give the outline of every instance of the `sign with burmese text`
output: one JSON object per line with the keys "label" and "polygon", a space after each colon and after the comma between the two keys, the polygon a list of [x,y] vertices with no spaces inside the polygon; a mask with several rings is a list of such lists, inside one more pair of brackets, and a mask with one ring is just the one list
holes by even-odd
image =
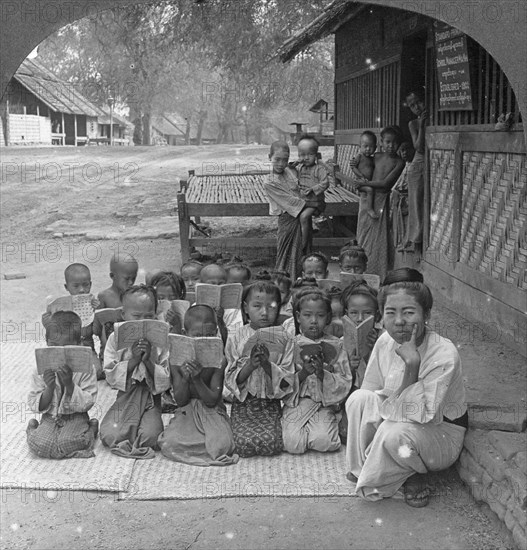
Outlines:
{"label": "sign with burmese text", "polygon": [[434,30],[435,34],[436,65],[439,87],[439,110],[473,110],[472,94],[466,36],[461,31],[444,24],[437,24]]}

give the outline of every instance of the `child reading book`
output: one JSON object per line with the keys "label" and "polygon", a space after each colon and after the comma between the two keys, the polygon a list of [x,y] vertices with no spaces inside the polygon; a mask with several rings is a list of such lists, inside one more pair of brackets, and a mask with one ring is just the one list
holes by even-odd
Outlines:
{"label": "child reading book", "polygon": [[[107,381],[111,387],[118,390],[116,401],[110,408],[102,421],[100,433],[102,442],[116,455],[131,458],[153,458],[158,436],[164,430],[161,415],[161,393],[170,387],[170,377],[168,359],[168,342],[164,346],[155,346],[146,338],[137,336],[133,343],[122,348],[118,345],[120,324],[116,324],[116,330],[110,335],[105,349],[104,366]],[[155,289],[149,286],[140,285],[128,288],[123,294],[123,317],[125,321],[154,320],[156,316],[157,300]],[[134,336],[129,331],[127,336]],[[168,335],[168,324],[165,331]]]}
{"label": "child reading book", "polygon": [[[64,272],[65,282],[64,286],[70,296],[78,296],[79,307],[83,309],[83,317],[87,316],[84,323],[81,321],[82,325],[81,334],[81,345],[86,346],[92,349],[93,363],[97,375],[97,379],[102,379],[104,375],[101,362],[95,350],[93,335],[94,318],[93,317],[94,310],[100,306],[99,300],[90,294],[92,283],[90,270],[85,264],[75,263],[69,265]],[[51,317],[51,309],[53,309],[53,305],[49,304],[46,311],[42,316],[42,324],[46,329]],[[72,303],[71,310],[75,310],[76,306]],[[63,310],[70,309],[67,305]]]}
{"label": "child reading book", "polygon": [[361,190],[366,196],[366,206],[368,215],[373,218],[379,218],[378,214],[374,211],[374,189],[368,186],[366,183],[372,179],[374,171],[374,156],[377,146],[377,138],[373,132],[366,130],[360,136],[360,153],[349,162],[353,173],[364,185]]}
{"label": "child reading book", "polygon": [[302,269],[302,277],[307,278],[324,279],[328,279],[328,268],[329,262],[327,257],[323,254],[319,252],[314,252],[303,257],[301,261]]}
{"label": "child reading book", "polygon": [[[182,330],[182,324],[183,320],[182,316],[175,307],[170,307],[170,303],[177,301],[185,301],[186,293],[186,289],[185,284],[181,276],[169,271],[162,271],[155,274],[151,279],[150,283],[156,290],[158,301],[158,319],[165,321],[170,325],[170,332],[181,334]],[[159,306],[167,304],[168,309]]]}
{"label": "child reading book", "polygon": [[[241,312],[239,307],[222,307],[220,304],[213,308],[217,317],[219,329],[223,339],[226,343],[227,334],[243,324]],[[227,272],[222,266],[215,264],[210,264],[202,268],[200,275],[200,283],[219,286],[227,284]],[[199,293],[196,288],[196,297],[197,303],[205,303],[198,300]]]}
{"label": "child reading book", "polygon": [[[227,362],[222,356],[218,356],[215,368],[205,368],[198,360],[191,360],[180,363],[176,354],[170,354],[171,392],[178,407],[168,426],[159,437],[158,444],[163,455],[172,460],[198,466],[223,466],[236,463],[239,457],[234,453],[235,446],[229,418],[222,400],[222,391],[224,379],[224,372]],[[189,338],[215,337],[217,333],[217,323],[214,311],[207,305],[194,305],[185,313],[184,332]]]}
{"label": "child reading book", "polygon": [[330,183],[328,170],[324,164],[318,161],[318,154],[319,142],[311,135],[305,134],[300,137],[297,145],[298,153],[298,161],[292,165],[296,170],[298,174],[300,193],[306,200],[306,206],[301,213],[299,218],[302,232],[302,253],[307,254],[311,253],[313,233],[312,217],[323,213],[325,209],[324,193],[328,188]]}
{"label": "child reading book", "polygon": [[299,277],[293,284],[291,290],[291,296],[286,308],[286,310],[291,316],[281,323],[283,327],[292,337],[298,334],[298,330],[297,323],[293,314],[294,305],[295,301],[301,292],[305,289],[314,289],[318,288],[316,279],[312,277]]}
{"label": "child reading book", "polygon": [[378,218],[373,218],[368,214],[369,208],[364,194],[360,196],[359,212],[357,226],[357,240],[364,249],[368,257],[370,273],[378,274],[383,279],[392,262],[392,249],[389,231],[389,199],[391,189],[396,182],[404,166],[404,161],[398,156],[397,152],[401,141],[399,128],[394,127],[385,127],[381,133],[381,144],[384,152],[375,155],[375,166],[372,180],[357,185],[359,192],[365,185],[375,189],[374,198],[374,210],[378,214]]}
{"label": "child reading book", "polygon": [[365,273],[367,268],[367,257],[363,248],[358,245],[357,241],[352,241],[340,249],[339,260],[340,272],[359,274]]}
{"label": "child reading book", "polygon": [[[275,325],[280,305],[280,292],[274,284],[259,280],[245,288],[243,306],[249,322],[229,337],[225,351],[228,364],[226,372],[226,386],[235,395],[231,413],[231,421],[237,452],[242,458],[257,455],[276,455],[283,451],[280,399],[292,392],[294,375],[293,354],[294,348],[293,339]],[[255,343],[247,350],[246,345],[257,330],[274,327],[282,345],[281,352],[270,353],[270,349],[264,344]]]}
{"label": "child reading book", "polygon": [[324,331],[331,320],[331,301],[319,290],[303,293],[295,302],[294,314],[297,320],[300,332],[295,338],[295,374],[294,391],[285,397],[282,421],[284,448],[288,453],[301,454],[311,449],[323,452],[339,450],[341,444],[339,436],[338,421],[336,410],[349,393],[353,381],[347,354],[341,341],[333,336],[326,335]]}
{"label": "child reading book", "polygon": [[191,292],[192,294],[195,290],[196,283],[200,281],[200,275],[203,265],[199,262],[194,260],[190,260],[182,265],[180,270],[180,274],[184,282],[186,287],[187,293]]}
{"label": "child reading book", "polygon": [[[35,418],[29,421],[27,429],[27,443],[32,452],[41,457],[57,459],[68,458],[88,458],[94,456],[93,448],[98,429],[98,420],[89,418],[87,411],[94,405],[97,395],[97,385],[95,369],[90,363],[88,372],[73,372],[67,363],[55,365],[39,374],[36,368],[32,375],[31,386],[28,398],[28,406],[32,411],[43,414],[39,423]],[[72,311],[59,311],[51,315],[46,327],[46,341],[48,346],[77,346],[81,344],[81,319]]]}
{"label": "child reading book", "polygon": [[[341,302],[344,314],[344,327],[343,341],[344,347],[347,351],[351,370],[354,377],[352,391],[361,387],[369,357],[381,331],[376,324],[380,321],[377,298],[377,290],[367,285],[365,281],[357,281],[345,288],[341,296]],[[369,319],[374,321],[365,327],[371,327],[363,342],[351,342],[351,336],[348,332],[346,322],[352,323],[355,330],[350,331],[357,333],[359,328]],[[342,416],[338,426],[342,442],[346,442],[348,421],[344,407],[342,407]],[[355,340],[360,340],[356,336]]]}

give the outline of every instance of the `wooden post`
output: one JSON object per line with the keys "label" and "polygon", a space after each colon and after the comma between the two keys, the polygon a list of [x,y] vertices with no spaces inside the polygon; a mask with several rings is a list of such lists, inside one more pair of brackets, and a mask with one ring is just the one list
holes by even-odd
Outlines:
{"label": "wooden post", "polygon": [[190,256],[190,247],[189,243],[190,233],[190,220],[187,209],[185,193],[178,193],[177,198],[178,209],[179,227],[180,233],[181,255],[182,261],[183,263],[189,260]]}
{"label": "wooden post", "polygon": [[453,182],[454,186],[453,195],[452,232],[451,236],[452,242],[452,253],[451,258],[447,258],[453,263],[458,263],[460,255],[460,246],[462,215],[462,203],[463,181],[463,168],[462,164],[463,156],[461,134],[458,134],[458,137],[454,152],[454,165]]}
{"label": "wooden post", "polygon": [[66,133],[65,132],[65,125],[64,114],[62,111],[61,116],[62,121],[61,128],[61,132],[62,136],[61,137],[62,145],[65,146]]}
{"label": "wooden post", "polygon": [[77,146],[77,116],[75,113],[74,118],[74,145]]}

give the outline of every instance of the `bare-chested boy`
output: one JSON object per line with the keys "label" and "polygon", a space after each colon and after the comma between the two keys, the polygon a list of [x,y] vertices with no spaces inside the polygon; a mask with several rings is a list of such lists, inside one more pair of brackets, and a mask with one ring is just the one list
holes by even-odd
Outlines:
{"label": "bare-chested boy", "polygon": [[359,190],[365,187],[369,187],[382,192],[389,192],[396,182],[404,167],[404,162],[398,154],[398,149],[401,142],[400,134],[396,128],[389,126],[382,130],[381,135],[381,144],[383,152],[375,155],[375,160],[373,176],[371,181],[358,185]]}
{"label": "bare-chested boy", "polygon": [[126,289],[134,285],[137,276],[138,268],[138,263],[130,254],[125,255],[117,255],[113,256],[110,262],[110,277],[112,280],[112,285],[108,288],[99,293],[98,297],[101,308],[117,308],[122,306],[122,296]]}
{"label": "bare-chested boy", "polygon": [[360,153],[349,162],[353,173],[364,186],[361,190],[366,193],[367,199],[368,215],[373,218],[378,218],[378,214],[374,211],[374,190],[366,182],[371,180],[373,176],[375,165],[374,157],[377,145],[377,138],[373,132],[366,130],[360,136]]}

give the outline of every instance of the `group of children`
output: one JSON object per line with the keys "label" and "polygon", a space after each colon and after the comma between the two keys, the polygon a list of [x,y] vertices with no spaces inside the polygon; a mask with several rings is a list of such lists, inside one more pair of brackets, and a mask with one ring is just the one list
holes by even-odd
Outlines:
{"label": "group of children", "polygon": [[[322,452],[338,450],[347,431],[343,404],[354,388],[359,387],[367,358],[345,351],[341,322],[344,315],[359,323],[368,316],[377,317],[377,292],[360,280],[343,289],[322,290],[317,282],[328,277],[328,259],[321,253],[309,253],[302,259],[300,277],[293,281],[287,271],[262,271],[254,276],[244,263],[204,265],[192,260],[182,265],[180,272],[158,271],[146,275],[146,284],[136,285],[138,263],[133,257],[113,257],[110,264],[111,286],[91,299],[93,309],[115,308],[117,323],[93,323],[83,327],[79,316],[70,310],[43,314],[48,346],[84,345],[92,349],[93,367],[90,373],[73,372],[66,363],[40,374],[33,373],[29,402],[33,411],[43,414],[40,422],[32,418],[27,429],[27,444],[36,455],[48,458],[90,457],[97,437],[115,454],[127,458],[152,458],[157,450],[171,460],[203,466],[233,464],[241,457],[305,452],[311,449]],[[215,368],[205,367],[196,360],[181,361],[166,348],[155,346],[147,338],[139,337],[130,345],[118,350],[116,331],[123,321],[158,319],[168,324],[169,332],[193,338],[222,338],[225,356],[218,356]],[[195,302],[197,282],[216,286],[235,282],[243,287],[240,307],[231,310]],[[65,269],[65,288],[71,296],[91,293],[91,276],[88,267],[74,263]],[[340,250],[340,271],[359,274],[366,272],[367,256],[354,241]],[[116,399],[100,423],[87,414],[96,402],[98,385],[108,384],[117,391]],[[161,300],[190,300],[182,319],[171,310],[158,311]],[[369,354],[379,333],[375,328],[369,338]],[[162,413],[169,411],[174,415],[164,428]],[[97,355],[94,336],[98,337],[100,349]]]}

